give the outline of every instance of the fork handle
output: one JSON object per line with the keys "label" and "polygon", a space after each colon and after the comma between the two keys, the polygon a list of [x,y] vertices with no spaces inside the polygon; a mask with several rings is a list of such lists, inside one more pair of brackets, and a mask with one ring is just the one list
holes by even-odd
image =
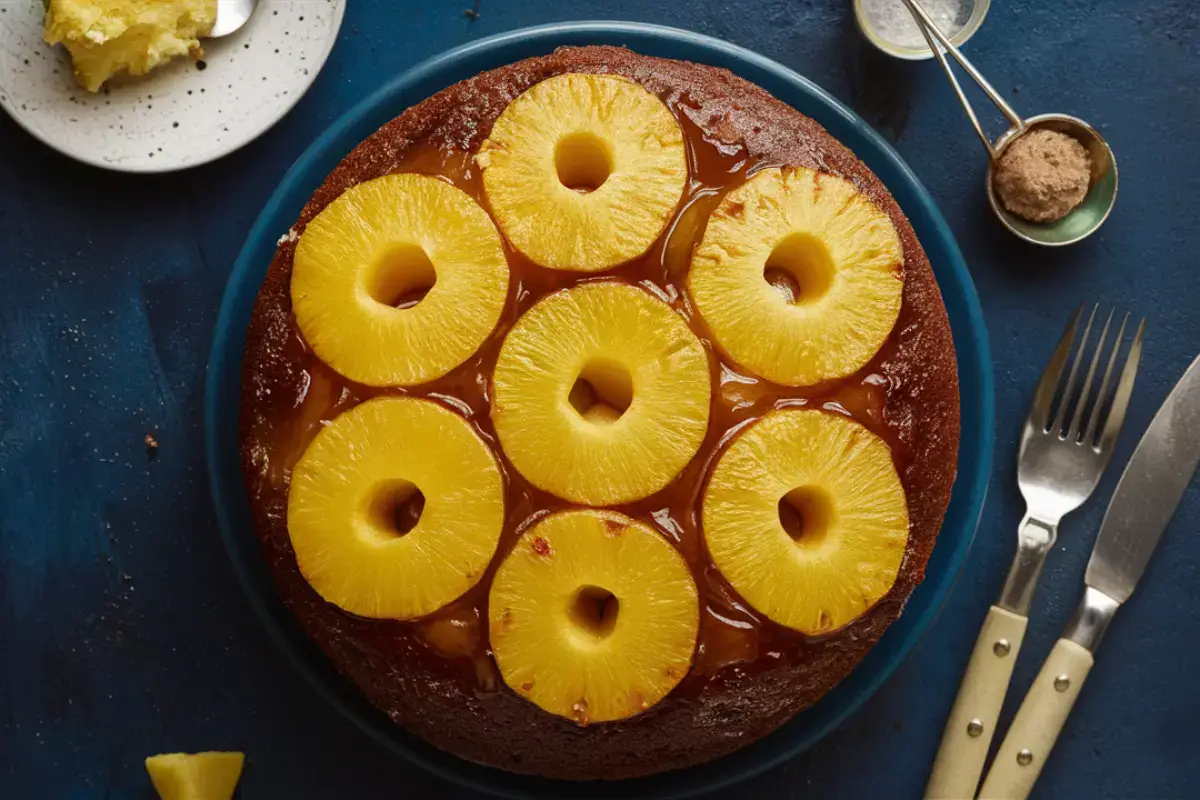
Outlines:
{"label": "fork handle", "polygon": [[980,798],[999,800],[1024,800],[1030,793],[1093,665],[1093,653],[1072,640],[1059,639],[1026,696],[1003,742],[983,786]]}
{"label": "fork handle", "polygon": [[946,726],[925,794],[926,800],[961,800],[974,797],[1028,621],[1027,617],[993,605],[988,612],[973,651]]}

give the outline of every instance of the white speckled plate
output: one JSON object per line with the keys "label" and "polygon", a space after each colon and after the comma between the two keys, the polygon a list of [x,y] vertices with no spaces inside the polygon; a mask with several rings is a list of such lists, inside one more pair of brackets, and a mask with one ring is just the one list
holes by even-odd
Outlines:
{"label": "white speckled plate", "polygon": [[139,78],[117,77],[95,95],[77,85],[65,50],[44,44],[41,36],[44,14],[41,0],[0,0],[0,105],[33,135],[72,158],[109,169],[131,172],[165,172],[203,164],[239,148],[268,129],[298,101],[318,74],[333,46],[343,18],[346,0],[261,0],[253,17],[241,30],[225,38],[202,41],[206,55],[200,64],[185,57]]}

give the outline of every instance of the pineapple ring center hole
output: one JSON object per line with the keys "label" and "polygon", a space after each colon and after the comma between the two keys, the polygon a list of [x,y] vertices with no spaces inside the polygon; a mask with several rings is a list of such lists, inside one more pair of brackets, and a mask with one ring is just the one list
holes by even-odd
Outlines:
{"label": "pineapple ring center hole", "polygon": [[400,538],[412,531],[420,521],[425,505],[425,496],[415,484],[407,481],[390,481],[381,484],[372,491],[368,501],[367,518],[374,530],[387,537]]}
{"label": "pineapple ring center hole", "polygon": [[584,366],[569,393],[568,402],[583,419],[596,424],[609,424],[621,418],[631,405],[633,397],[632,375],[626,367],[614,361],[603,359],[594,359]]}
{"label": "pineapple ring center hole", "polygon": [[599,189],[613,172],[613,162],[610,146],[602,139],[591,132],[577,132],[566,136],[558,141],[555,151],[555,165],[559,181],[568,189],[585,194]]}
{"label": "pineapple ring center hole", "polygon": [[588,585],[580,588],[574,595],[569,605],[568,616],[572,624],[579,630],[597,640],[602,640],[608,637],[614,630],[619,612],[620,601],[613,593],[601,587]]}
{"label": "pineapple ring center hole", "polygon": [[798,547],[809,549],[819,548],[825,541],[834,521],[834,509],[830,496],[825,489],[815,486],[801,486],[789,492],[779,500],[778,508],[780,521],[784,530]]}
{"label": "pineapple ring center hole", "polygon": [[777,244],[766,261],[763,278],[791,305],[806,305],[820,300],[831,288],[836,270],[828,249],[818,238],[805,233],[793,233]]}
{"label": "pineapple ring center hole", "polygon": [[380,304],[402,310],[414,307],[420,303],[436,283],[436,271],[429,257],[420,246],[413,244],[398,244],[386,250],[369,271],[366,289],[369,296]]}

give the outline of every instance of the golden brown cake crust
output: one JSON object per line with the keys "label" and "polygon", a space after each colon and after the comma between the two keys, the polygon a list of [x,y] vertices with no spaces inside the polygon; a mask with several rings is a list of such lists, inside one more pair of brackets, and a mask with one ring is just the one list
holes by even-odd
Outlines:
{"label": "golden brown cake crust", "polygon": [[521,61],[456,84],[409,109],[363,142],[335,169],[305,207],[294,229],[299,233],[313,216],[351,185],[391,172],[420,141],[474,153],[505,105],[532,84],[563,72],[609,72],[629,77],[664,98],[682,98],[689,118],[717,140],[742,143],[755,162],[816,168],[848,179],[890,215],[903,242],[906,275],[901,319],[880,369],[892,380],[886,403],[886,424],[910,454],[900,468],[909,503],[912,536],[896,585],[875,607],[838,634],[806,644],[803,662],[764,670],[726,670],[691,693],[675,693],[645,713],[625,721],[582,727],[544,712],[501,686],[485,692],[442,667],[414,638],[387,642],[386,655],[368,621],[358,620],[323,602],[300,576],[288,540],[283,503],[257,501],[265,476],[260,452],[245,431],[271,397],[294,395],[303,375],[285,355],[293,332],[288,287],[295,244],[282,242],[265,279],[248,332],[243,375],[243,462],[257,530],[283,599],[324,652],[391,719],[446,750],[470,760],[515,771],[568,779],[619,779],[684,767],[717,758],[760,738],[818,700],[850,672],[899,613],[922,577],[949,499],[955,474],[959,436],[959,397],[955,357],[946,313],[927,259],[908,222],[881,182],[848,150],[816,123],[757,87],[722,69],[642,56],[617,47],[563,48],[548,56]]}

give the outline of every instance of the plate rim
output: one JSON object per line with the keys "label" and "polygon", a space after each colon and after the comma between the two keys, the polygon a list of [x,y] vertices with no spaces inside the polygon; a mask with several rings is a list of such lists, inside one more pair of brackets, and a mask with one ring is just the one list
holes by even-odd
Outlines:
{"label": "plate rim", "polygon": [[[953,235],[929,193],[898,154],[868,124],[817,85],[787,67],[743,47],[691,31],[643,23],[615,21],[583,21],[534,26],[501,33],[447,50],[406,70],[354,105],[323,131],[287,171],[250,230],[228,279],[215,326],[205,385],[206,466],[222,538],[239,581],[269,633],[306,680],[348,720],[391,751],[446,780],[490,794],[508,797],[686,797],[724,787],[758,775],[798,755],[838,726],[878,690],[917,644],[944,606],[965,561],[981,516],[991,469],[994,396],[990,348],[978,293]],[[226,440],[231,406],[233,432],[239,425],[242,350],[250,311],[279,235],[290,228],[306,200],[349,149],[339,150],[341,139],[357,136],[350,147],[405,108],[465,77],[562,46],[588,44],[620,44],[652,56],[672,47],[687,53],[662,56],[722,66],[778,96],[777,86],[810,97],[824,109],[817,121],[837,138],[862,139],[871,153],[853,152],[878,174],[881,168],[897,177],[885,183],[912,222],[915,215],[926,230],[921,245],[945,264],[936,279],[944,299],[947,284],[954,288],[954,317],[963,317],[952,327],[959,373],[961,431],[957,480],[930,563],[939,562],[909,598],[904,611],[849,676],[817,703],[765,737],[722,758],[682,770],[617,782],[575,783],[531,777],[473,764],[433,747],[371,707],[347,679],[341,677],[307,637],[279,600],[269,579],[263,592],[260,553],[244,553],[236,532],[235,505],[245,529],[249,523],[237,445]],[[943,536],[953,515],[960,534],[952,541]],[[424,84],[447,77],[438,90]],[[963,363],[966,351],[976,358]]]}
{"label": "plate rim", "polygon": [[[181,172],[212,163],[233,153],[252,143],[270,130],[292,111],[298,102],[307,94],[322,72],[327,61],[338,41],[344,20],[348,0],[334,0],[334,24],[322,50],[310,71],[309,79],[298,92],[289,92],[289,100],[280,106],[278,114],[239,141],[214,151],[198,161],[160,167],[147,164],[138,165],[109,162],[72,149],[34,128],[7,103],[0,106],[20,128],[35,139],[51,149],[79,163],[113,172],[138,175],[161,174]],[[265,13],[266,3],[260,3],[264,7],[261,13]]]}

